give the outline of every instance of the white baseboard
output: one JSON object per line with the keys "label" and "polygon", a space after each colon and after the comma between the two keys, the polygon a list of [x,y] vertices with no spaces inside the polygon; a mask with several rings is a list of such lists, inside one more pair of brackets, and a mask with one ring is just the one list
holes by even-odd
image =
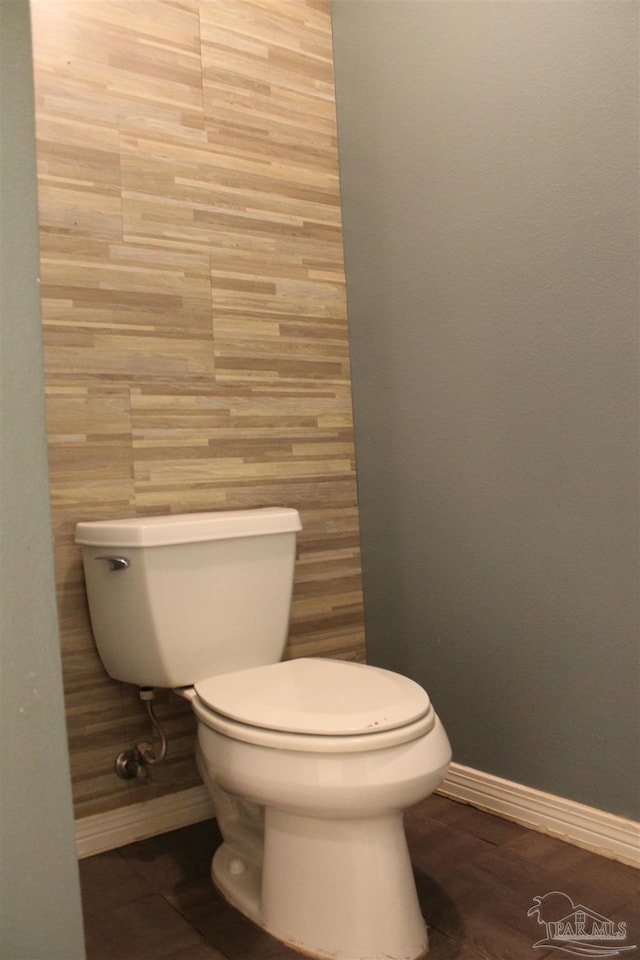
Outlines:
{"label": "white baseboard", "polygon": [[453,762],[438,792],[442,795],[516,822],[536,831],[548,834],[601,855],[636,867],[640,866],[640,824],[601,810],[482,772]]}
{"label": "white baseboard", "polygon": [[[454,763],[438,791],[443,795],[521,824],[531,829],[551,835],[604,856],[635,866],[640,866],[640,825],[633,821],[476,770]],[[209,795],[204,785],[184,791],[75,821],[78,858],[83,858],[210,818],[214,813]]]}
{"label": "white baseboard", "polygon": [[208,791],[203,785],[184,791],[134,804],[112,811],[83,818],[76,821],[76,842],[77,854],[80,859],[211,818],[214,814],[213,807]]}

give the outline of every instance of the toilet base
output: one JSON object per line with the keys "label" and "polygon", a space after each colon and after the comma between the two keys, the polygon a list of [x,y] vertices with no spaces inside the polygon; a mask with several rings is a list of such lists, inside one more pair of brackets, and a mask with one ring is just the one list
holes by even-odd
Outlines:
{"label": "toilet base", "polygon": [[212,865],[212,879],[226,899],[247,917],[288,946],[314,957],[333,960],[416,960],[427,953],[428,937],[417,898],[401,813],[396,811],[375,817],[318,819],[268,807],[265,812],[264,855],[263,866],[243,860],[228,842],[217,850]]}

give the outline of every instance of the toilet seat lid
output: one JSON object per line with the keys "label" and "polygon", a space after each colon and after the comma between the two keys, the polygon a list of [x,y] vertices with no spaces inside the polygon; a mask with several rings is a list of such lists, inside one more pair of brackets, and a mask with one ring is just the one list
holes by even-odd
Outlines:
{"label": "toilet seat lid", "polygon": [[197,697],[212,710],[240,723],[271,730],[320,736],[347,736],[377,733],[407,725],[426,715],[431,708],[428,696],[422,687],[410,679],[384,669],[358,663],[318,658],[302,658],[208,678],[195,684]]}

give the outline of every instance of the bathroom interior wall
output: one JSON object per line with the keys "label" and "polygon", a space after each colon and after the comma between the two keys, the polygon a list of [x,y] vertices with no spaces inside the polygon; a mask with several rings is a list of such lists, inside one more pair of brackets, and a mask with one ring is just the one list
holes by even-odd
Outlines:
{"label": "bathroom interior wall", "polygon": [[76,813],[79,818],[199,784],[192,756],[194,724],[188,705],[170,693],[160,696],[158,711],[169,735],[170,753],[148,784],[120,782],[111,771],[116,754],[150,733],[135,690],[106,677],[92,643],[74,528],[77,520],[275,505],[298,507],[302,520],[288,655],[319,655],[363,660],[363,624],[329,7],[314,0],[144,0],[33,0],[42,300],[50,476],[66,704]]}
{"label": "bathroom interior wall", "polygon": [[634,2],[407,2],[400,0],[333,0],[334,41],[368,652],[369,661],[403,671],[426,685],[451,737],[455,761],[624,816],[638,818],[638,350],[638,5]]}
{"label": "bathroom interior wall", "polygon": [[7,0],[0,4],[0,156],[2,171],[0,198],[0,385],[2,412],[0,420],[0,692],[0,765],[2,781],[0,796],[0,959],[5,960],[78,960],[85,956],[78,870],[74,847],[73,819],[57,625],[47,477],[38,271],[37,216],[35,193],[35,144],[28,0]]}

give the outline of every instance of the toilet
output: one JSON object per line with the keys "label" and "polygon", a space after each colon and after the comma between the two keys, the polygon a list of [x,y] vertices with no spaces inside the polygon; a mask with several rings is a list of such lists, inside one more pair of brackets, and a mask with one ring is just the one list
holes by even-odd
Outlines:
{"label": "toilet", "polygon": [[403,810],[432,793],[444,778],[451,756],[449,741],[424,689],[410,679],[386,670],[354,662],[316,658],[282,659],[287,641],[299,515],[289,507],[243,510],[77,523],[75,541],[81,544],[92,628],[102,663],[113,678],[142,687],[170,688],[190,701],[198,725],[197,764],[213,802],[223,840],[212,861],[212,879],[225,898],[249,919],[292,948],[313,957],[340,960],[414,960],[428,951],[426,926],[419,907],[403,825]]}

